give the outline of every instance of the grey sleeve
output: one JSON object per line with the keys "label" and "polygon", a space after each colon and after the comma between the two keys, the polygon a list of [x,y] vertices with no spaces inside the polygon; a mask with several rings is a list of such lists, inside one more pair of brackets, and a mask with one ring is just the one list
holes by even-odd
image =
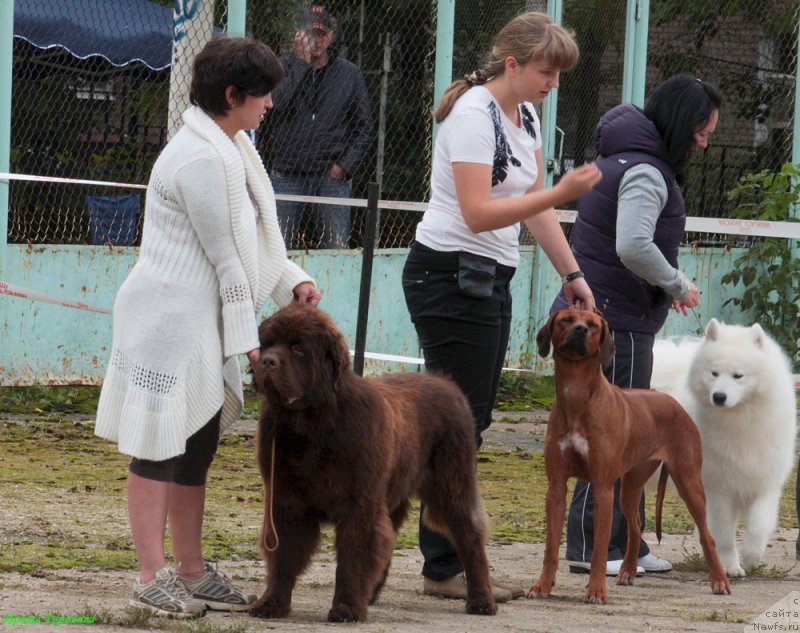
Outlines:
{"label": "grey sleeve", "polygon": [[616,231],[616,251],[622,262],[627,268],[653,285],[660,287],[677,299],[685,299],[688,295],[689,289],[687,277],[670,265],[653,241],[656,223],[668,199],[668,190],[663,177],[658,169],[648,164],[642,164],[631,168],[624,175],[620,183],[618,195],[618,207]]}

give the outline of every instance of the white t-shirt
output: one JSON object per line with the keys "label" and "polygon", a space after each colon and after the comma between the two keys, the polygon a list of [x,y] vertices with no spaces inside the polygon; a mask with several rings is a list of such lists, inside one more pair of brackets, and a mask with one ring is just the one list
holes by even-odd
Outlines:
{"label": "white t-shirt", "polygon": [[505,265],[516,267],[519,261],[519,240],[520,224],[474,234],[464,220],[456,195],[452,166],[454,162],[478,163],[492,165],[492,198],[521,196],[536,182],[538,175],[535,152],[542,147],[540,123],[533,105],[525,101],[519,105],[522,126],[518,127],[506,117],[499,104],[484,86],[474,86],[460,97],[439,130],[435,144],[431,180],[432,195],[422,220],[416,228],[416,240],[431,249],[442,251],[454,251],[463,250],[490,257]]}

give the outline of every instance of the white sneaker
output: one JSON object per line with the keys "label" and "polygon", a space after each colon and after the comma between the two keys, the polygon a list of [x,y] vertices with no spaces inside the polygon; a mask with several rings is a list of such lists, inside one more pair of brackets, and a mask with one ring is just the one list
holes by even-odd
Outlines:
{"label": "white sneaker", "polygon": [[648,554],[638,559],[637,564],[644,569],[645,572],[650,573],[662,573],[672,571],[672,564],[668,561],[657,556],[649,552]]}
{"label": "white sneaker", "polygon": [[[591,569],[591,562],[573,561],[568,561],[569,569],[570,573],[589,573]],[[624,559],[607,560],[606,572],[606,576],[617,576],[621,568]],[[641,566],[637,564],[636,573],[637,576],[641,576],[645,573],[645,569]]]}

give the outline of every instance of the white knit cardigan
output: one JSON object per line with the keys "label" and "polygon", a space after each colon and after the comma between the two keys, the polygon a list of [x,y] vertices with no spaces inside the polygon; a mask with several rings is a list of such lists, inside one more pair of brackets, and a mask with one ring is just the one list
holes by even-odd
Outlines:
{"label": "white knit cardigan", "polygon": [[258,347],[257,315],[269,295],[281,306],[292,301],[292,290],[301,282],[313,280],[288,259],[277,220],[274,192],[259,156],[245,132],[239,132],[233,141],[197,106],[184,112],[182,128],[166,146],[153,167],[147,194],[142,244],[137,262],[120,288],[114,303],[114,329],[111,355],[100,398],[95,434],[118,443],[121,452],[142,459],[160,461],[184,453],[186,440],[222,408],[222,430],[241,416],[243,400],[239,355]]}

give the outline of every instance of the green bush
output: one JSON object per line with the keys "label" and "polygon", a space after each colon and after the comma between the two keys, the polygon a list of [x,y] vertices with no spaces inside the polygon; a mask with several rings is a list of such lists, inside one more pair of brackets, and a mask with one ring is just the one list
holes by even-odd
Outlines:
{"label": "green bush", "polygon": [[[757,319],[761,326],[770,333],[787,353],[796,368],[800,363],[800,332],[797,327],[800,310],[798,306],[798,291],[800,263],[794,255],[795,241],[781,238],[761,238],[754,242],[746,252],[736,260],[734,268],[721,279],[723,283],[735,286],[742,284],[744,289],[741,295],[730,299],[725,303],[732,303]],[[735,218],[766,221],[798,221],[794,215],[800,207],[800,165],[787,163],[777,172],[767,170],[742,177],[738,185],[727,194],[728,200],[735,203],[730,215]]]}

